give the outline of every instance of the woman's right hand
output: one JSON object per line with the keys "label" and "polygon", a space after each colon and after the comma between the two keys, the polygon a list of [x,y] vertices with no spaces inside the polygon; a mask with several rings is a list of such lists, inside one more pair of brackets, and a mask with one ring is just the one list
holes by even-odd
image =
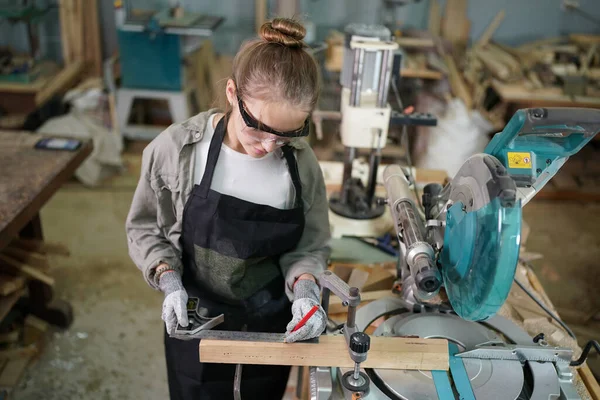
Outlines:
{"label": "woman's right hand", "polygon": [[179,273],[170,270],[161,274],[159,282],[159,287],[165,296],[162,307],[162,318],[165,323],[167,332],[169,335],[173,334],[178,324],[184,327],[188,326],[187,304],[188,300],[188,295],[182,283]]}

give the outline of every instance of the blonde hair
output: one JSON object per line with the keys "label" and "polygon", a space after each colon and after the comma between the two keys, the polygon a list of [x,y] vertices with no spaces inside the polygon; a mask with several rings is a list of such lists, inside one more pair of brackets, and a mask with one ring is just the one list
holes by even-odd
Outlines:
{"label": "blonde hair", "polygon": [[293,106],[300,107],[309,112],[313,110],[316,105],[320,88],[318,66],[313,56],[304,49],[308,47],[302,40],[306,33],[306,29],[298,22],[292,19],[282,18],[277,18],[262,25],[259,32],[260,38],[249,41],[243,44],[233,61],[232,76],[237,88],[237,93],[240,98],[250,97],[269,102],[286,102]]}

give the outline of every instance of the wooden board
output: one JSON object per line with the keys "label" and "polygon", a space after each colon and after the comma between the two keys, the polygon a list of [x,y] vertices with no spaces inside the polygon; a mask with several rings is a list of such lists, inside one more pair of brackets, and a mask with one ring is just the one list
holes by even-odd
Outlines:
{"label": "wooden board", "polygon": [[[364,305],[370,302],[375,301],[388,296],[393,296],[391,290],[379,290],[377,291],[364,292],[360,293],[361,299],[360,306]],[[335,314],[347,312],[347,307],[342,305],[342,300],[337,296],[332,294],[330,297],[328,313]]]}
{"label": "wooden board", "polygon": [[26,283],[26,278],[22,276],[16,276],[4,274],[0,274],[0,296],[7,296],[24,287],[25,281]]}
{"label": "wooden board", "polygon": [[[333,336],[328,335],[319,337],[319,344],[307,343],[286,343],[216,340],[202,339],[199,348],[201,362],[235,364],[307,366],[318,366],[351,368],[355,366],[348,353],[348,347],[343,335]],[[371,344],[366,361],[360,365],[364,368],[402,369],[410,370],[448,370],[449,358],[447,341],[442,339],[429,339],[390,337],[371,337]]]}
{"label": "wooden board", "polygon": [[587,45],[600,44],[600,35],[586,34],[572,34],[568,36],[570,41],[580,45]]}
{"label": "wooden board", "polygon": [[85,40],[84,56],[85,56],[85,76],[103,77],[102,49],[101,44],[99,24],[98,0],[86,0],[86,7],[83,13],[84,24],[83,28],[85,32],[84,36]]}
{"label": "wooden board", "polygon": [[262,25],[266,22],[267,16],[267,6],[268,8],[267,0],[255,0],[255,28],[258,34]]}
{"label": "wooden board", "polygon": [[434,36],[439,36],[441,31],[441,8],[438,0],[430,0],[429,9],[428,31]]}
{"label": "wooden board", "polygon": [[468,40],[469,33],[466,25],[469,23],[467,15],[467,0],[447,0],[444,13],[442,20],[441,32],[443,37],[447,39],[454,44],[465,46]]}
{"label": "wooden board", "polygon": [[0,360],[7,360],[19,358],[25,358],[33,356],[38,353],[38,349],[36,345],[29,345],[24,347],[18,347],[0,350]]}
{"label": "wooden board", "polygon": [[52,80],[52,81],[36,94],[35,100],[37,105],[42,105],[54,96],[61,94],[74,85],[79,78],[84,69],[84,65],[82,61],[75,61],[58,73]]}
{"label": "wooden board", "polygon": [[0,374],[0,387],[5,387],[11,388],[17,385],[28,365],[30,361],[30,357],[23,357],[9,360]]}
{"label": "wooden board", "polygon": [[0,297],[0,321],[2,321],[10,311],[19,299],[25,292],[25,289],[21,289],[8,296]]}
{"label": "wooden board", "polygon": [[400,73],[401,77],[406,78],[415,78],[433,80],[439,80],[443,78],[443,74],[438,71],[427,69],[401,68]]}
{"label": "wooden board", "polygon": [[479,39],[476,44],[476,46],[480,46],[482,47],[488,44],[493,35],[503,20],[505,16],[505,10],[500,10],[502,11],[498,12]]}
{"label": "wooden board", "polygon": [[34,253],[10,246],[5,249],[1,252],[12,258],[21,262],[43,270],[49,270],[49,265],[48,261],[44,255]]}
{"label": "wooden board", "polygon": [[592,373],[587,364],[583,364],[579,369],[578,367],[578,372],[586,387],[592,396],[592,400],[600,400],[600,386],[598,382]]}
{"label": "wooden board", "polygon": [[35,268],[27,264],[18,261],[14,259],[3,254],[0,254],[0,270],[8,271],[14,273],[20,273],[32,279],[38,280],[47,284],[51,286],[54,285],[54,279]]}
{"label": "wooden board", "polygon": [[527,107],[531,106],[540,107],[585,107],[600,108],[600,98],[587,96],[569,96],[562,94],[562,88],[546,88],[539,90],[531,91],[527,89],[521,84],[505,84],[493,79],[492,84],[494,89],[504,101],[508,102],[515,103],[520,107]]}

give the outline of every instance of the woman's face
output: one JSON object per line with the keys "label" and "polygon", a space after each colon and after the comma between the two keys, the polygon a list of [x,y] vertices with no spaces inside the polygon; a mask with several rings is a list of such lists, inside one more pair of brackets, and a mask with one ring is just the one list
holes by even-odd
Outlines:
{"label": "woman's face", "polygon": [[[236,150],[242,150],[249,155],[256,158],[260,158],[289,142],[291,139],[278,136],[248,126],[241,113],[237,95],[231,95],[228,89],[228,98],[233,107],[228,128],[229,137]],[[243,110],[252,118],[260,123],[278,131],[285,132],[297,131],[303,128],[309,115],[307,111],[295,107],[285,102],[274,103],[248,97],[242,100]]]}

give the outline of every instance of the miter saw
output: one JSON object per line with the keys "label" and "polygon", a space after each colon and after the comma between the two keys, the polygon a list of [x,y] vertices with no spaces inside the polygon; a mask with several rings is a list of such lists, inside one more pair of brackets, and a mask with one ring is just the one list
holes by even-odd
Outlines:
{"label": "miter saw", "polygon": [[[363,331],[375,320],[383,316],[392,316],[376,329],[374,335],[449,339],[450,371],[353,370],[340,368],[311,368],[311,399],[510,399],[581,399],[573,384],[570,349],[553,347],[540,338],[533,339],[514,323],[496,314],[507,298],[514,279],[519,254],[522,208],[550,179],[572,154],[576,153],[600,131],[600,110],[559,108],[519,109],[501,133],[496,134],[483,153],[470,157],[447,186],[432,184],[425,186],[420,205],[403,169],[393,164],[384,170],[384,182],[387,194],[386,201],[392,215],[401,250],[398,265],[397,295],[373,302],[357,310],[355,304],[345,300],[351,306],[353,333]],[[355,344],[354,348],[365,350],[369,346]],[[368,357],[355,351],[352,358]],[[442,286],[447,297],[440,296]]]}

